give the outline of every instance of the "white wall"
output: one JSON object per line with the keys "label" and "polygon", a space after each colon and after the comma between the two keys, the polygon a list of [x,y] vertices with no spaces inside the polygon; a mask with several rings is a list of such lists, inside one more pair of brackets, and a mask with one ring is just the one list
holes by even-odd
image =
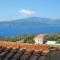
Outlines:
{"label": "white wall", "polygon": [[56,41],[47,41],[46,44],[56,44]]}
{"label": "white wall", "polygon": [[36,44],[41,43],[39,44],[43,44],[43,39],[41,38],[37,39],[34,40]]}

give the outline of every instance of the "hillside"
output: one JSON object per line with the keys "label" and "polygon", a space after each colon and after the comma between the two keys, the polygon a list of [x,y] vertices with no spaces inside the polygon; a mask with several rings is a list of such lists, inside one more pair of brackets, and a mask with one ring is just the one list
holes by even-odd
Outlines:
{"label": "hillside", "polygon": [[3,25],[4,26],[9,25],[16,26],[23,25],[27,25],[32,26],[30,25],[37,26],[59,26],[60,24],[60,19],[51,19],[45,18],[35,17],[31,17],[29,18],[21,19],[11,20],[13,21],[8,21],[0,22],[0,26]]}

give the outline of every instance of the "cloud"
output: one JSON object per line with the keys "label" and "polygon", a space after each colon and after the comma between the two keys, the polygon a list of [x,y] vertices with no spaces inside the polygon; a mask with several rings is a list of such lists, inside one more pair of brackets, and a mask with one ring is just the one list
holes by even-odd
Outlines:
{"label": "cloud", "polygon": [[35,12],[31,10],[23,9],[22,9],[18,11],[22,16],[30,16],[35,14]]}

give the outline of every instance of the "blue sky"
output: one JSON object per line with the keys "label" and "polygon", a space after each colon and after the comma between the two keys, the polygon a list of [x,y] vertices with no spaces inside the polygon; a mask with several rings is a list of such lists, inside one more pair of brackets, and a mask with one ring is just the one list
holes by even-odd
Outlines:
{"label": "blue sky", "polygon": [[6,21],[17,19],[29,17],[35,16],[47,18],[59,19],[60,17],[60,0],[0,0],[0,21],[3,21],[8,20]]}

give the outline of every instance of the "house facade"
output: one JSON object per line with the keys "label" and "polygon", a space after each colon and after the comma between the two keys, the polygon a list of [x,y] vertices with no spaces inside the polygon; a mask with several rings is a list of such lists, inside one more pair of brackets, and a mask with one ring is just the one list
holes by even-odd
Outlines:
{"label": "house facade", "polygon": [[44,36],[46,35],[42,34],[38,34],[35,38],[34,36],[34,39],[33,39],[36,45],[37,44],[43,44],[44,42]]}

